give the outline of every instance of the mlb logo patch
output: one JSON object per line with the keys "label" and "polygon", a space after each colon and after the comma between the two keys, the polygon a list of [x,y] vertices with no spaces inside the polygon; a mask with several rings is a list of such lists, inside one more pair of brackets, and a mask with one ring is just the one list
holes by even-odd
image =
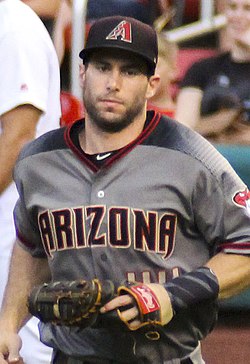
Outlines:
{"label": "mlb logo patch", "polygon": [[250,210],[250,193],[248,189],[245,189],[247,190],[237,192],[234,196],[233,198],[233,202],[240,207],[247,208],[249,212]]}

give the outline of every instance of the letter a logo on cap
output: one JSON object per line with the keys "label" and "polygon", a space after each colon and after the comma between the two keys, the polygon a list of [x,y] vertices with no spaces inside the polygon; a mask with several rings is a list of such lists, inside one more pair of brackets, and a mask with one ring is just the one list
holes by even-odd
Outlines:
{"label": "letter a logo on cap", "polygon": [[132,42],[132,35],[131,24],[128,22],[124,20],[125,21],[120,22],[109,34],[106,38],[108,40],[115,40],[119,39],[125,42],[133,43]]}

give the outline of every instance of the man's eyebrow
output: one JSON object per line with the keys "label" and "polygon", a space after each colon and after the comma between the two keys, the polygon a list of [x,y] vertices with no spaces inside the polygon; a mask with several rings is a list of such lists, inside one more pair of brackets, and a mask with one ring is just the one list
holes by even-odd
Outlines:
{"label": "man's eyebrow", "polygon": [[130,61],[124,62],[125,67],[126,66],[131,67],[136,67],[140,68],[138,67],[143,67],[143,64],[140,62],[129,60]]}
{"label": "man's eyebrow", "polygon": [[124,62],[121,66],[121,68],[135,68],[139,70],[144,71],[144,69],[148,66],[142,62],[135,60],[124,60]]}
{"label": "man's eyebrow", "polygon": [[[133,59],[114,58],[122,63],[118,66],[122,69],[125,69],[132,68],[136,69],[144,73],[144,72],[147,67],[148,66],[139,60]],[[104,58],[94,58],[94,56],[91,60],[91,62],[97,65],[113,66],[112,65],[112,63],[114,59]]]}
{"label": "man's eyebrow", "polygon": [[107,60],[97,58],[99,59],[92,58],[94,59],[91,59],[92,64],[93,63],[94,63],[98,64],[96,63],[101,64],[99,63],[104,64],[109,64],[111,63]]}

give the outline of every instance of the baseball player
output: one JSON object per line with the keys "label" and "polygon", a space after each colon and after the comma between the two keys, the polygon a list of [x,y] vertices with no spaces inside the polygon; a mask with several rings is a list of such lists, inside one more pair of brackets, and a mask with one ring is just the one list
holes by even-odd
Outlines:
{"label": "baseball player", "polygon": [[116,16],[100,19],[91,27],[85,47],[80,53],[83,64],[80,73],[86,117],[70,126],[47,133],[31,143],[23,150],[15,167],[14,178],[20,195],[14,213],[18,240],[13,251],[9,281],[0,319],[0,364],[6,364],[10,356],[18,359],[20,343],[17,333],[28,314],[27,299],[32,288],[44,282],[53,282],[97,279],[113,281],[117,294],[100,308],[98,322],[93,326],[70,326],[61,321],[68,311],[61,313],[57,302],[50,313],[57,317],[57,324],[49,321],[40,323],[41,341],[54,349],[53,364],[70,363],[142,363],[159,364],[164,363],[203,364],[199,342],[213,329],[217,315],[217,299],[229,297],[250,285],[250,240],[249,193],[245,185],[223,157],[200,135],[174,120],[153,111],[147,111],[147,99],[153,96],[160,78],[154,73],[157,60],[157,43],[155,31],[149,26],[134,19]]}
{"label": "baseball player", "polygon": [[[40,19],[29,7],[19,0],[1,0],[0,5],[0,66],[0,162],[1,166],[0,177],[0,267],[0,308],[2,303],[4,289],[7,281],[10,257],[15,239],[15,231],[13,219],[13,211],[18,195],[12,179],[14,164],[21,149],[25,143],[46,132],[59,126],[60,114],[60,81],[58,60],[50,37]],[[51,356],[51,349],[41,343],[38,336],[37,319],[33,318],[23,328],[20,334],[23,341],[22,354],[26,364],[47,364]],[[33,349],[31,354],[30,349],[31,345]]]}

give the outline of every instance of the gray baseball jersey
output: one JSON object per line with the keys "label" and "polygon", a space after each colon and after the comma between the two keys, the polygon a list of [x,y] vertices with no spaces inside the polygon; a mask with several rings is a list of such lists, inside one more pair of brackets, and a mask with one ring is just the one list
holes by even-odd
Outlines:
{"label": "gray baseball jersey", "polygon": [[[67,128],[50,132],[29,144],[23,151],[16,166],[14,176],[20,196],[14,212],[17,233],[23,247],[35,257],[48,258],[53,280],[91,279],[95,277],[113,280],[117,286],[126,279],[133,281],[164,283],[183,272],[191,271],[205,264],[210,257],[220,250],[229,253],[250,254],[250,229],[248,207],[249,194],[246,187],[227,162],[214,147],[198,134],[175,121],[149,111],[144,129],[138,138],[122,149],[111,155],[88,156],[80,149],[78,135],[84,126],[84,119]],[[120,327],[75,329],[47,324],[41,324],[41,338],[46,344],[72,355],[94,355],[127,363],[140,358],[145,363],[158,363],[186,356],[196,348],[199,341],[212,330],[217,314],[217,302],[202,302],[177,314],[170,323],[161,329],[161,338],[156,341],[150,341],[138,331],[130,332],[121,323]],[[94,159],[103,159],[101,167]]]}

